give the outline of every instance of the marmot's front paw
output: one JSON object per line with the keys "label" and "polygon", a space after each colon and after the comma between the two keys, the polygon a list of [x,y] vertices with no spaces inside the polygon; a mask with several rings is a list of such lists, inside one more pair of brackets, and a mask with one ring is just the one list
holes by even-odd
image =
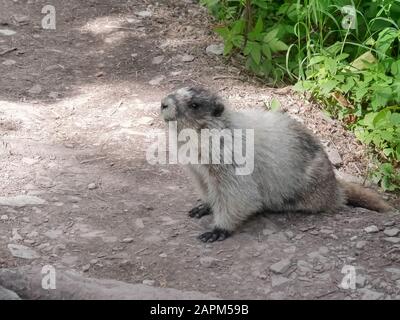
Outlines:
{"label": "marmot's front paw", "polygon": [[214,228],[211,232],[206,232],[202,234],[198,237],[202,242],[208,242],[221,241],[225,239],[231,235],[231,232],[228,231],[223,229],[218,228]]}
{"label": "marmot's front paw", "polygon": [[188,217],[196,218],[200,218],[206,215],[208,215],[212,213],[212,211],[209,205],[207,204],[201,204],[196,207],[190,210],[188,214],[190,216]]}

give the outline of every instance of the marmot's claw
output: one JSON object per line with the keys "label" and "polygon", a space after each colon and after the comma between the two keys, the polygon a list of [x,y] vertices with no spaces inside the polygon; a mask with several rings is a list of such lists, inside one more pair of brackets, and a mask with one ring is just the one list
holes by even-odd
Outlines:
{"label": "marmot's claw", "polygon": [[216,228],[210,232],[206,232],[202,234],[197,238],[203,242],[208,242],[221,241],[225,239],[230,236],[231,233],[229,231],[222,229]]}
{"label": "marmot's claw", "polygon": [[196,207],[190,210],[188,214],[190,216],[188,217],[196,218],[200,218],[206,215],[208,215],[212,213],[210,206],[207,204],[201,204]]}

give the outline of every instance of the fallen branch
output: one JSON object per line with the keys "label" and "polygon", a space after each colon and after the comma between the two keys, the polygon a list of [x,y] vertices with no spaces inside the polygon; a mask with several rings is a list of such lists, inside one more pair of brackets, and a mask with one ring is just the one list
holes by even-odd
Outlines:
{"label": "fallen branch", "polygon": [[4,55],[11,52],[15,51],[18,49],[15,47],[11,48],[5,50],[1,52],[0,51],[0,56]]}

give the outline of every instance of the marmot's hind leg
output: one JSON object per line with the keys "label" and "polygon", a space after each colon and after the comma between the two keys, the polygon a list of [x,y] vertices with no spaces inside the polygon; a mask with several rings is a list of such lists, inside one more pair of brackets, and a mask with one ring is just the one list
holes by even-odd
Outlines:
{"label": "marmot's hind leg", "polygon": [[200,218],[206,215],[212,214],[212,210],[210,206],[209,205],[205,203],[201,203],[201,204],[195,207],[189,211],[188,216],[194,218]]}

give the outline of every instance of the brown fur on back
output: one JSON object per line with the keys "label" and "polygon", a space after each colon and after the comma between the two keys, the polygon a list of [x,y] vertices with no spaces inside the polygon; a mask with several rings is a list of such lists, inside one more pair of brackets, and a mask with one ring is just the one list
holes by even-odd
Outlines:
{"label": "brown fur on back", "polygon": [[347,203],[353,206],[363,207],[364,208],[380,212],[385,212],[389,211],[393,208],[386,202],[374,191],[363,187],[357,184],[346,182],[342,180],[339,180],[340,185],[341,185],[345,192]]}

